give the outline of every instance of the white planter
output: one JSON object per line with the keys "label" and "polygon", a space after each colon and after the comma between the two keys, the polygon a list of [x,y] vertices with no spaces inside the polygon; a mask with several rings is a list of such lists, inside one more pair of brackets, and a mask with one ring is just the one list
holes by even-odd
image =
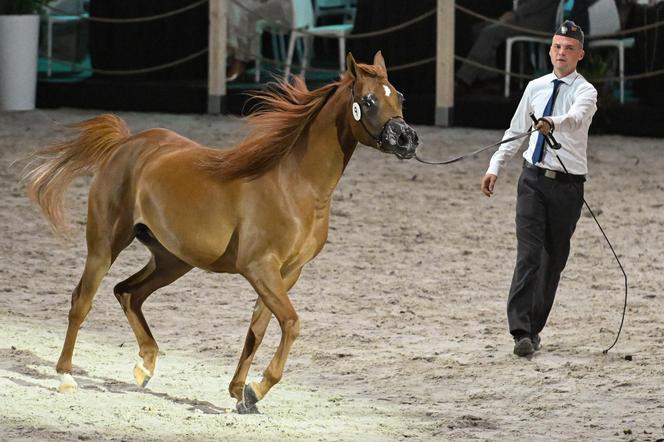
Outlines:
{"label": "white planter", "polygon": [[39,15],[0,15],[0,110],[30,110],[35,108],[37,76],[38,44],[39,30]]}

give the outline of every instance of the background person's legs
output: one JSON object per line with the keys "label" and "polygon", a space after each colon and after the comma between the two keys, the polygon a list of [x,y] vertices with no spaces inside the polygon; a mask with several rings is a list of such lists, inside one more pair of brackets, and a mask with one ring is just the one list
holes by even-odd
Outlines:
{"label": "background person's legs", "polygon": [[[477,39],[466,58],[487,66],[496,68],[496,58],[497,48],[509,37],[520,33],[517,31],[497,24],[493,24],[485,27],[480,33]],[[465,85],[472,85],[475,81],[487,79],[497,76],[498,74],[464,62],[457,73],[457,78],[462,81]]]}
{"label": "background person's legs", "polygon": [[291,20],[290,3],[277,0],[262,1],[258,0],[248,0],[244,2],[248,9],[257,13],[253,14],[231,2],[229,17],[228,38],[229,54],[231,58],[227,75],[230,82],[244,72],[248,63],[257,57],[259,49],[259,39],[263,37],[256,30],[256,23],[263,18],[271,23],[279,23],[286,27],[290,27]]}

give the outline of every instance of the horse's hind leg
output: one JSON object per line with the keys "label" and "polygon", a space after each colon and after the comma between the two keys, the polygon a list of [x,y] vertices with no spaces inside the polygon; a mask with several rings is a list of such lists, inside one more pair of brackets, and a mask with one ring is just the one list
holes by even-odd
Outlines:
{"label": "horse's hind leg", "polygon": [[71,306],[68,318],[68,326],[62,351],[55,370],[61,375],[59,391],[64,392],[74,391],[78,386],[71,375],[73,352],[79,330],[92,306],[93,299],[101,281],[106,274],[111,264],[110,254],[96,253],[88,253],[83,274],[72,294]]}
{"label": "horse's hind leg", "polygon": [[131,277],[117,285],[114,289],[114,293],[121,305],[136,337],[139,347],[139,354],[143,362],[136,365],[134,369],[135,380],[138,385],[145,386],[154,374],[158,353],[158,346],[143,315],[141,307],[144,302],[154,291],[175,281],[193,268],[170,253],[153,238],[149,239],[139,237],[152,251],[153,256],[144,268]]}
{"label": "horse's hind leg", "polygon": [[84,321],[92,306],[93,300],[101,281],[108,271],[112,263],[117,256],[131,241],[133,237],[130,229],[116,229],[114,239],[110,239],[108,233],[111,229],[105,229],[96,222],[94,211],[88,210],[88,224],[86,234],[88,252],[84,270],[80,280],[72,294],[71,306],[68,318],[68,326],[62,351],[55,370],[61,375],[59,391],[64,392],[74,391],[78,387],[71,374],[73,353],[79,329]]}

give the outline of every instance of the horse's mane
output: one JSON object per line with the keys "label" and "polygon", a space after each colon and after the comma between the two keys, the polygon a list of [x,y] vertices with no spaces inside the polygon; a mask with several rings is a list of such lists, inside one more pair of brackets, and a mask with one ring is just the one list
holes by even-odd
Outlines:
{"label": "horse's mane", "polygon": [[[305,81],[300,77],[294,77],[294,83],[290,84],[283,79],[277,83],[271,83],[266,90],[253,92],[249,95],[260,102],[258,109],[244,119],[252,128],[248,136],[231,150],[211,150],[201,161],[201,166],[223,179],[246,178],[257,178],[275,166],[283,158],[295,149],[298,140],[304,131],[318,114],[328,99],[340,87],[348,86],[352,81],[352,77],[346,74],[339,80],[312,91],[307,90]],[[358,64],[357,67],[370,76],[386,77],[383,69],[370,65]]]}

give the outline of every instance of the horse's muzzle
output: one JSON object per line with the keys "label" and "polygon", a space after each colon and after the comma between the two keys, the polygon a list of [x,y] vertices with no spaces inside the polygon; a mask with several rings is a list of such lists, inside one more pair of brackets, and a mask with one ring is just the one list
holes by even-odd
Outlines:
{"label": "horse's muzzle", "polygon": [[402,118],[396,118],[389,121],[385,126],[381,135],[382,148],[387,152],[392,153],[403,159],[410,159],[415,155],[416,149],[419,144],[419,139],[417,134]]}

